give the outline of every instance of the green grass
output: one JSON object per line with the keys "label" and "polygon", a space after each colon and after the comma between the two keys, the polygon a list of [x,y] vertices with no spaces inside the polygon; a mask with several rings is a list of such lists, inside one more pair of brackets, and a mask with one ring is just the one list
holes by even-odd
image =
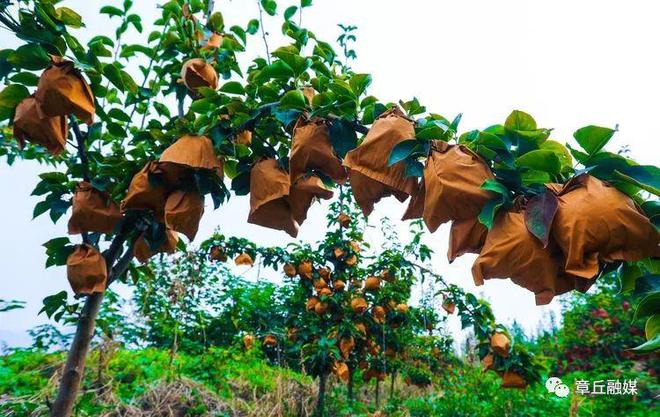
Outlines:
{"label": "green grass", "polygon": [[[244,406],[245,415],[260,416],[260,407],[265,409],[295,396],[307,396],[302,400],[308,408],[313,405],[315,381],[294,371],[269,365],[256,351],[246,352],[233,349],[211,349],[200,355],[177,354],[172,362],[168,351],[149,348],[141,350],[117,350],[111,353],[102,377],[104,395],[100,395],[98,381],[99,355],[96,351],[90,357],[83,385],[84,392],[76,409],[77,416],[94,416],[129,405],[149,409],[147,398],[155,396],[159,386],[183,387],[186,391],[180,400],[186,416],[221,416],[233,414],[211,414],[214,404],[230,409]],[[451,367],[435,377],[433,388],[425,390],[407,386],[400,381],[395,384],[395,396],[389,399],[389,380],[381,384],[381,406],[388,416],[424,417],[429,416],[470,417],[475,416],[568,416],[572,403],[577,416],[624,415],[628,417],[650,416],[653,406],[652,393],[658,391],[657,381],[645,374],[610,375],[611,378],[638,378],[640,395],[636,397],[624,396],[577,397],[562,399],[548,393],[541,384],[522,390],[504,390],[499,387],[500,381],[497,375],[491,372],[484,374],[474,366]],[[25,350],[19,350],[0,358],[0,415],[19,416],[46,415],[45,399],[54,397],[57,378],[54,374],[64,360],[61,353],[47,353]],[[345,386],[335,382],[331,385],[328,401],[329,416],[366,416],[375,410],[374,385],[357,384],[358,401],[349,406],[345,399]],[[573,390],[575,378],[591,380],[607,378],[606,372],[564,374],[562,378]],[[290,406],[286,415],[297,415]],[[295,386],[301,389],[293,394]]]}

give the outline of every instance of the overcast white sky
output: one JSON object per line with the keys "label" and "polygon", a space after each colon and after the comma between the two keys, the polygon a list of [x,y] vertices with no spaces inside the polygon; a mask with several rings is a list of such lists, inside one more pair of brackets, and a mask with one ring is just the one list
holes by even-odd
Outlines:
{"label": "overcast white sky", "polygon": [[[463,112],[461,132],[502,122],[514,108],[531,113],[542,127],[554,127],[553,139],[572,142],[572,131],[587,124],[619,125],[620,131],[609,146],[612,151],[629,144],[632,157],[644,164],[659,165],[657,117],[660,93],[659,25],[660,3],[652,0],[627,2],[613,0],[549,1],[509,0],[464,0],[460,1],[314,0],[315,6],[305,10],[302,22],[324,40],[333,41],[338,35],[337,23],[358,25],[355,70],[373,74],[371,93],[388,102],[416,97],[432,111],[450,117]],[[0,298],[28,301],[27,309],[0,315],[0,340],[13,344],[29,343],[25,330],[45,321],[45,316],[36,317],[43,298],[68,287],[64,268],[43,269],[45,255],[41,244],[53,237],[64,235],[66,219],[54,226],[46,216],[31,220],[32,209],[38,200],[29,196],[43,167],[20,161],[12,167],[0,164],[0,193],[6,197],[0,208]],[[473,287],[470,268],[475,256],[466,255],[450,266],[446,260],[448,229],[447,224],[426,239],[436,252],[433,265],[446,278],[489,299],[499,320],[508,323],[515,319],[532,332],[547,311],[558,311],[557,301],[546,307],[535,307],[533,295],[505,280],[490,281],[480,288]],[[214,213],[209,203],[197,237],[200,241],[218,226],[225,234],[242,236],[267,244],[282,244],[290,240],[285,234],[247,224],[248,200],[238,196]],[[112,26],[96,11],[109,0],[63,1],[83,14],[89,28],[79,32],[82,41],[99,31],[110,33]],[[256,0],[216,1],[216,9],[223,11],[226,24],[244,24],[258,13]],[[324,227],[324,209],[320,204],[313,207],[299,237],[303,240],[315,241]],[[369,223],[378,225],[380,216],[399,219],[406,206],[388,200],[378,206]],[[280,44],[280,17],[267,20],[271,50]],[[154,1],[135,1],[148,34]],[[0,31],[0,45],[10,48],[19,44],[7,31]],[[250,56],[263,54],[263,45],[257,37],[251,37]],[[380,238],[374,230],[368,234],[375,242]],[[402,239],[406,237],[406,224],[400,225]],[[280,2],[280,11],[295,1]],[[455,319],[450,326],[457,332]]]}

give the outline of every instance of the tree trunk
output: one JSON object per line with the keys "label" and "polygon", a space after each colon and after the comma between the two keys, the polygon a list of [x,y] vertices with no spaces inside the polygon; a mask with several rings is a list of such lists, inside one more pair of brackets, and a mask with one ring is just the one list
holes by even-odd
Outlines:
{"label": "tree trunk", "polygon": [[377,377],[376,379],[375,396],[375,401],[376,409],[380,408],[379,407],[379,399],[380,401],[379,395],[380,381]]}
{"label": "tree trunk", "polygon": [[[95,293],[87,297],[79,318],[75,335],[70,348],[58,391],[57,397],[51,408],[51,417],[70,417],[83,377],[86,359],[95,329],[95,321],[98,315],[103,298],[105,293]],[[104,256],[108,272],[107,288],[114,280],[125,272],[133,256],[134,238],[130,243],[126,252],[113,268],[126,240],[134,225],[126,223],[115,237]]]}
{"label": "tree trunk", "polygon": [[92,338],[94,334],[95,322],[97,316],[103,299],[104,293],[95,293],[87,298],[84,305],[79,319],[75,336],[71,345],[61,380],[57,397],[52,407],[51,412],[51,417],[69,417],[72,412],[73,406],[79,390],[84,371],[86,358]]}
{"label": "tree trunk", "polygon": [[347,395],[348,397],[349,403],[352,403],[353,399],[353,389],[354,385],[353,383],[354,371],[352,367],[349,367],[349,373],[348,388],[347,386],[348,391]]}
{"label": "tree trunk", "polygon": [[325,415],[324,410],[326,383],[327,375],[324,374],[319,377],[319,388],[317,404],[316,411],[316,417],[322,417]]}
{"label": "tree trunk", "polygon": [[390,390],[389,397],[390,401],[392,400],[394,392],[394,388],[395,382],[396,372],[392,372],[391,377],[390,386]]}

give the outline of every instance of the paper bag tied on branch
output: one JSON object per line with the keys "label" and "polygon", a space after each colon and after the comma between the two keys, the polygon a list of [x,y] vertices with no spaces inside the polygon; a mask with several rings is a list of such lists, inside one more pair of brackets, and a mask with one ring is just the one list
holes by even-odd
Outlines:
{"label": "paper bag tied on branch", "polygon": [[[420,212],[430,232],[434,232],[442,224],[451,220],[464,220],[476,218],[485,204],[494,197],[494,193],[480,188],[486,180],[495,178],[490,169],[482,159],[467,148],[461,145],[451,145],[443,141],[434,141],[424,171],[423,186],[419,187],[417,193],[411,201],[409,208],[406,214],[408,218],[418,217]],[[419,208],[423,203],[423,210]]]}
{"label": "paper bag tied on branch", "polygon": [[121,211],[124,212],[128,210],[148,210],[152,211],[157,219],[163,219],[167,194],[168,190],[164,183],[164,173],[158,162],[150,161],[133,177],[129,186],[127,194],[121,204]]}
{"label": "paper bag tied on branch", "polygon": [[69,234],[77,234],[85,232],[113,233],[116,225],[121,220],[122,216],[118,205],[110,198],[108,194],[95,189],[90,183],[83,181],[78,184],[72,200],[72,215],[68,223],[68,230]]}
{"label": "paper bag tied on branch", "polygon": [[179,190],[172,193],[167,197],[165,208],[165,223],[168,228],[181,233],[188,237],[190,241],[194,240],[204,211],[204,202],[203,198],[199,193],[192,191],[183,191]]}
{"label": "paper bag tied on branch", "polygon": [[325,120],[318,118],[305,119],[303,116],[298,121],[294,129],[289,164],[291,183],[295,183],[299,178],[305,175],[311,170],[317,170],[328,176],[334,181],[338,183],[343,184],[348,177],[346,170],[342,165],[341,161],[337,156],[331,143],[327,124]]}
{"label": "paper bag tied on branch", "polygon": [[291,188],[288,200],[290,205],[293,218],[300,226],[307,217],[308,210],[315,199],[331,199],[333,196],[333,191],[325,186],[320,178],[314,175],[310,175],[299,178]]}
{"label": "paper bag tied on branch", "polygon": [[374,123],[360,146],[348,152],[344,160],[344,165],[348,168],[351,187],[357,202],[365,215],[369,215],[373,210],[374,204],[384,197],[392,195],[403,202],[407,196],[413,194],[416,188],[417,180],[413,177],[405,177],[405,164],[396,164],[392,166],[388,166],[389,155],[394,147],[403,140],[414,138],[415,134],[413,122],[407,118],[397,106],[381,114]]}
{"label": "paper bag tied on branch", "polygon": [[15,113],[13,131],[14,136],[17,140],[21,148],[24,146],[25,141],[42,146],[48,150],[52,155],[58,155],[64,150],[68,131],[68,124],[65,116],[42,117],[42,113],[37,110],[38,103],[34,97],[27,97],[18,104]]}
{"label": "paper bag tied on branch", "polygon": [[170,254],[175,252],[179,238],[177,232],[167,228],[165,240],[157,250],[153,251],[143,235],[138,238],[134,246],[134,254],[135,258],[142,263],[146,263],[151,257],[158,253],[166,253]]}
{"label": "paper bag tied on branch", "polygon": [[79,119],[88,124],[93,124],[95,112],[94,98],[91,89],[83,77],[80,71],[75,68],[73,62],[54,57],[52,63],[42,74],[39,80],[35,97],[39,104],[38,108],[42,117],[67,116],[72,113]]}
{"label": "paper bag tied on branch", "polygon": [[499,278],[503,279],[510,278],[515,283],[535,293],[536,303],[540,305],[549,303],[557,293],[560,270],[561,256],[557,254],[558,250],[550,247],[544,248],[542,243],[527,230],[523,211],[512,211],[498,213],[491,229],[488,233],[481,251],[472,268],[473,279],[476,285],[483,285],[485,279]]}
{"label": "paper bag tied on branch", "polygon": [[298,232],[298,223],[294,220],[289,202],[290,184],[288,173],[280,168],[276,159],[262,159],[253,166],[250,175],[250,213],[247,222],[274,229],[285,231],[294,238]]}
{"label": "paper bag tied on branch", "polygon": [[466,253],[480,253],[489,230],[475,218],[460,220],[454,220],[451,225],[449,241],[448,255],[448,259],[451,264],[457,257],[461,256]]}
{"label": "paper bag tied on branch", "polygon": [[196,92],[197,89],[201,87],[208,87],[213,89],[217,89],[218,83],[218,77],[217,73],[213,67],[201,58],[195,58],[186,61],[182,67],[181,74],[181,78],[185,86],[192,92]]}
{"label": "paper bag tied on branch", "polygon": [[222,161],[217,157],[212,142],[207,136],[184,135],[167,148],[163,152],[159,160],[162,163],[171,163],[178,164],[193,169],[202,169],[213,170],[222,176]]}
{"label": "paper bag tied on branch", "polygon": [[67,277],[72,289],[76,295],[97,293],[105,291],[107,277],[107,269],[105,261],[101,253],[92,246],[88,244],[82,244],[76,246],[74,250],[67,259]]}
{"label": "paper bag tied on branch", "polygon": [[619,260],[634,261],[653,256],[660,256],[660,235],[648,218],[641,212],[632,199],[609,184],[587,174],[582,174],[567,182],[558,193],[558,208],[552,227],[552,235],[566,257],[565,269],[568,274],[589,279],[595,277],[599,271],[599,261],[611,262]]}

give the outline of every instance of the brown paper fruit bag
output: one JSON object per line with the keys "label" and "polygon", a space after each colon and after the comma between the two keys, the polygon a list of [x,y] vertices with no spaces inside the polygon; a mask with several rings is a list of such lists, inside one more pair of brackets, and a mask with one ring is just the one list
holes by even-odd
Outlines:
{"label": "brown paper fruit bag", "polygon": [[565,184],[558,194],[558,208],[552,227],[552,235],[566,257],[565,267],[566,273],[578,277],[590,279],[598,274],[600,261],[610,262],[618,260],[634,261],[653,256],[660,256],[660,235],[653,225],[629,197],[609,184],[587,174],[581,174]]}
{"label": "brown paper fruit bag", "polygon": [[179,190],[172,193],[167,197],[165,208],[165,223],[168,228],[181,233],[188,237],[190,241],[194,240],[204,211],[204,199],[199,193],[192,191],[183,191]]}
{"label": "brown paper fruit bag", "polygon": [[286,171],[279,167],[277,160],[273,159],[262,159],[253,166],[250,175],[250,213],[248,219],[249,223],[287,232],[290,236],[295,237],[298,232],[298,223],[294,220],[289,202],[289,177]]}
{"label": "brown paper fruit bag", "polygon": [[349,369],[345,362],[335,362],[332,367],[332,371],[339,379],[345,383],[347,383],[349,379],[350,375]]}
{"label": "brown paper fruit bag", "polygon": [[113,233],[115,227],[122,217],[119,207],[107,194],[93,188],[91,184],[85,181],[81,181],[78,185],[72,200],[72,215],[68,223],[68,230],[69,234],[78,234],[84,232]]}
{"label": "brown paper fruit bag", "polygon": [[450,145],[442,141],[434,141],[424,171],[424,201],[423,218],[430,232],[434,232],[442,224],[451,220],[462,220],[476,218],[485,204],[494,197],[494,193],[480,188],[487,179],[493,179],[494,177],[489,168],[481,158],[462,145]]}
{"label": "brown paper fruit bag", "polygon": [[403,113],[397,106],[381,114],[374,123],[360,146],[348,152],[344,160],[344,164],[349,170],[350,183],[357,202],[365,215],[369,215],[373,210],[374,204],[384,197],[391,195],[402,201],[414,193],[417,183],[416,177],[405,177],[405,164],[396,164],[390,167],[388,165],[389,156],[392,149],[403,140],[414,138],[415,134],[413,122],[405,117]]}
{"label": "brown paper fruit bag", "polygon": [[295,184],[291,187],[288,201],[291,208],[293,218],[300,226],[306,219],[308,210],[313,202],[318,199],[330,199],[334,196],[333,191],[325,186],[320,178],[314,175],[298,178]]}
{"label": "brown paper fruit bag", "polygon": [[331,143],[327,124],[325,120],[318,118],[312,118],[308,120],[303,117],[298,120],[294,130],[289,165],[291,183],[295,183],[300,177],[304,176],[311,170],[318,170],[329,177],[336,182],[342,184],[347,180],[348,175],[340,160],[337,156]]}
{"label": "brown paper fruit bag", "polygon": [[512,388],[521,389],[526,388],[527,384],[524,378],[520,374],[513,372],[509,371],[502,374],[502,388]]}
{"label": "brown paper fruit bag", "polygon": [[524,212],[509,211],[498,214],[491,229],[488,233],[483,247],[472,268],[473,279],[476,285],[483,285],[485,279],[499,278],[503,279],[510,278],[515,283],[535,293],[537,305],[548,304],[556,293],[561,259],[551,247],[544,248],[542,243],[526,229]]}
{"label": "brown paper fruit bag", "polygon": [[83,77],[80,71],[75,68],[73,62],[54,57],[52,63],[42,74],[39,80],[35,97],[39,104],[37,108],[42,118],[46,117],[65,116],[73,114],[88,125],[93,124],[95,112],[94,98],[91,89]]}
{"label": "brown paper fruit bag", "polygon": [[158,253],[168,253],[170,254],[175,252],[179,238],[177,232],[167,229],[166,232],[166,239],[156,251],[152,251],[149,245],[142,234],[135,243],[134,250],[134,255],[141,263],[145,263],[153,256]]}
{"label": "brown paper fruit bag", "polygon": [[177,164],[194,169],[201,169],[214,170],[221,175],[222,169],[222,162],[216,155],[212,142],[207,136],[184,135],[162,152],[159,162],[163,163],[167,162]]}
{"label": "brown paper fruit bag", "polygon": [[475,218],[460,220],[454,220],[451,225],[448,252],[448,259],[450,263],[458,257],[466,253],[473,253],[478,254],[483,246],[489,230]]}
{"label": "brown paper fruit bag", "polygon": [[222,44],[223,40],[223,36],[220,34],[213,32],[210,36],[206,43],[201,49],[204,50],[212,50],[220,48]]}
{"label": "brown paper fruit bag", "polygon": [[164,183],[164,174],[158,162],[150,161],[133,177],[129,185],[128,191],[124,199],[121,204],[121,211],[124,212],[128,210],[151,210],[157,219],[163,219],[166,200],[168,190],[164,185],[158,183]]}
{"label": "brown paper fruit bag", "polygon": [[181,74],[181,78],[185,86],[192,92],[196,92],[197,89],[201,87],[208,87],[213,89],[217,89],[218,83],[218,77],[217,73],[213,67],[201,58],[195,58],[187,61],[182,67]]}
{"label": "brown paper fruit bag", "polygon": [[67,277],[71,287],[76,295],[90,295],[94,293],[99,293],[105,290],[107,278],[107,269],[105,261],[101,253],[92,246],[88,244],[82,244],[76,246],[74,250],[67,259]]}
{"label": "brown paper fruit bag", "polygon": [[44,147],[53,155],[58,155],[64,150],[68,131],[68,124],[65,116],[42,117],[37,109],[38,103],[34,97],[27,97],[21,101],[16,108],[14,120],[13,133],[21,148],[23,148],[25,141]]}

